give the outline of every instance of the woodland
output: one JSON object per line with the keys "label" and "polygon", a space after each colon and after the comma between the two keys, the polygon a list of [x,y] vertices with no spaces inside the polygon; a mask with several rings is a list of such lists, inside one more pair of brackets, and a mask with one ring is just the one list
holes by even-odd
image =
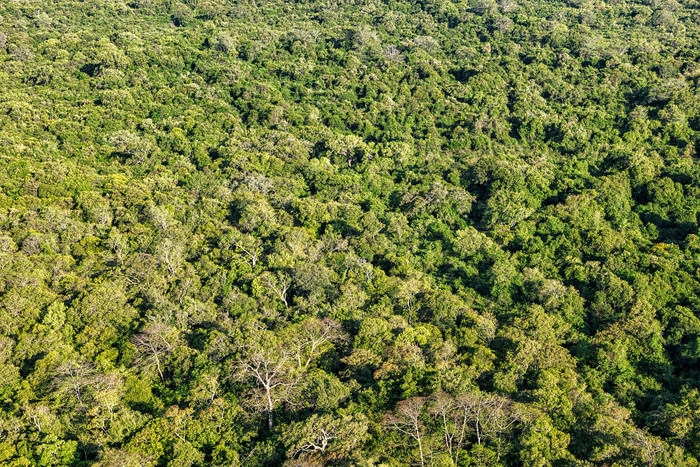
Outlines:
{"label": "woodland", "polygon": [[282,466],[693,467],[700,461],[700,93],[700,1],[688,0],[8,0],[0,2],[0,465],[97,467]]}

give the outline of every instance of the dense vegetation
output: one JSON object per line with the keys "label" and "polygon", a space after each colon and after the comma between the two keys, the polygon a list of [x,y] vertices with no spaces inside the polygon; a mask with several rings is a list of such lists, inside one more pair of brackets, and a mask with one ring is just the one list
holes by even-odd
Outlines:
{"label": "dense vegetation", "polygon": [[697,1],[391,0],[384,2],[182,0],[13,0],[0,3],[0,464],[11,466],[381,465],[498,466],[697,466],[700,455],[700,239],[697,235],[700,200],[699,130],[700,5]]}

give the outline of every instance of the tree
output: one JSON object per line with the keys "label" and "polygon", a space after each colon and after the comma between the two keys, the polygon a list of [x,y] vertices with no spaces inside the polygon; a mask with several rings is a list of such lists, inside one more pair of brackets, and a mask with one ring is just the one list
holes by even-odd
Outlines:
{"label": "tree", "polygon": [[325,143],[329,151],[329,154],[335,163],[339,165],[343,162],[347,163],[347,167],[352,167],[353,163],[360,162],[362,155],[366,150],[366,146],[362,138],[354,135],[334,135],[334,137]]}
{"label": "tree", "polygon": [[287,293],[292,283],[290,276],[283,272],[278,272],[277,274],[265,273],[262,279],[264,283],[282,302],[287,309],[288,305]]}
{"label": "tree", "polygon": [[384,417],[383,426],[388,429],[399,433],[412,439],[416,442],[418,447],[421,466],[425,466],[425,460],[423,444],[423,440],[426,434],[426,430],[424,425],[421,421],[423,409],[428,399],[424,397],[414,397],[409,399],[399,402],[395,410]]}
{"label": "tree", "polygon": [[640,429],[635,429],[632,435],[631,444],[640,451],[640,456],[644,463],[649,467],[653,467],[656,463],[657,456],[666,449],[665,443],[656,437]]}
{"label": "tree", "polygon": [[216,50],[222,52],[226,54],[231,54],[235,53],[236,42],[229,33],[223,31],[220,32],[213,38],[210,41],[211,46]]}
{"label": "tree", "polygon": [[86,389],[91,387],[93,383],[92,378],[94,374],[94,367],[86,362],[70,361],[57,368],[54,384],[58,387],[60,392],[66,393],[75,398],[78,402],[83,409],[86,405]]}
{"label": "tree", "polygon": [[528,206],[528,200],[526,195],[521,192],[503,189],[497,191],[488,199],[486,207],[486,219],[490,228],[504,227],[508,229],[512,229],[518,224],[529,217],[533,213],[533,209]]}
{"label": "tree", "polygon": [[396,297],[399,304],[406,312],[409,323],[412,323],[416,318],[417,310],[419,305],[417,298],[420,293],[422,293],[424,286],[421,280],[414,277],[413,277],[401,282],[398,286],[396,292]]}
{"label": "tree", "polygon": [[443,434],[443,440],[449,456],[455,465],[458,465],[461,451],[466,441],[467,429],[469,421],[467,417],[467,412],[462,410],[455,398],[445,393],[439,393],[432,397],[429,410],[432,416],[439,420]]}
{"label": "tree", "polygon": [[237,249],[241,250],[247,263],[254,269],[263,250],[260,240],[253,237],[247,236],[243,238],[234,240],[234,244]]}
{"label": "tree", "polygon": [[111,248],[115,255],[120,265],[123,266],[124,264],[124,260],[129,252],[129,247],[128,240],[125,235],[121,234],[119,230],[115,227],[112,227],[109,234],[107,241],[107,245]]}
{"label": "tree", "polygon": [[516,318],[512,326],[501,329],[500,335],[510,341],[511,346],[501,372],[495,375],[494,381],[499,390],[511,392],[520,384],[528,371],[537,371],[552,367],[563,368],[570,368],[574,367],[573,358],[561,344],[566,341],[571,326],[559,317],[547,314],[540,305],[531,305],[523,316]]}
{"label": "tree", "polygon": [[484,446],[487,442],[495,444],[495,460],[498,461],[503,453],[504,439],[509,436],[515,425],[522,419],[512,400],[504,396],[485,393],[477,389],[473,389],[453,396],[441,392],[431,398],[428,409],[430,414],[439,421],[445,447],[455,465],[459,464],[460,453],[466,445],[469,435],[474,435],[476,442],[476,455],[481,456],[485,453]]}
{"label": "tree", "polygon": [[348,342],[348,337],[341,327],[340,323],[329,318],[310,318],[297,325],[292,325],[285,330],[286,337],[285,341],[290,350],[290,355],[295,359],[300,370],[307,371],[311,362],[327,351],[334,345],[340,344]]}
{"label": "tree", "polygon": [[179,331],[172,327],[160,322],[150,322],[142,330],[132,338],[131,342],[136,346],[137,352],[136,364],[142,367],[147,368],[155,367],[162,383],[165,384],[165,380],[163,372],[164,361],[178,346],[183,345]]}
{"label": "tree", "polygon": [[291,457],[296,457],[303,454],[316,454],[321,455],[334,452],[333,460],[346,457],[368,438],[369,420],[363,414],[339,416],[330,414],[319,415],[315,414],[308,419],[301,422],[296,422],[289,425],[284,434],[284,441],[288,448],[287,454]]}
{"label": "tree", "polygon": [[95,465],[99,467],[147,467],[153,465],[153,460],[141,453],[136,453],[121,449],[106,449],[102,454],[100,460]]}
{"label": "tree", "polygon": [[273,414],[276,407],[281,403],[290,401],[293,392],[299,381],[299,373],[293,364],[293,356],[290,351],[285,348],[284,344],[278,341],[268,332],[257,331],[253,341],[245,345],[240,349],[235,368],[234,378],[240,381],[252,381],[256,387],[251,402],[267,414],[268,429],[273,430]]}
{"label": "tree", "polygon": [[138,135],[126,130],[113,133],[108,140],[115,148],[118,153],[130,158],[131,163],[139,165],[145,163],[152,151],[151,143]]}

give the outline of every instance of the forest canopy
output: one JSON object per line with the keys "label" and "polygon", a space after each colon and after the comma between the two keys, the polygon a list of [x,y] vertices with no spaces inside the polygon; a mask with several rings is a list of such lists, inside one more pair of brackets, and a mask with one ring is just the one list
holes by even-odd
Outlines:
{"label": "forest canopy", "polygon": [[700,455],[700,240],[698,236],[700,101],[700,5],[697,1],[393,0],[386,1],[232,0],[14,0],[0,3],[0,464],[10,466],[404,466],[698,466]]}

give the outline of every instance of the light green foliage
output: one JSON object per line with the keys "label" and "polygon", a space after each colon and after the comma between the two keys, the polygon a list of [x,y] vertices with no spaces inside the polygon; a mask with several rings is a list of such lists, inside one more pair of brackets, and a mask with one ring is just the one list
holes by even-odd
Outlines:
{"label": "light green foliage", "polygon": [[560,464],[573,461],[572,456],[566,451],[569,443],[569,436],[553,427],[547,417],[543,415],[535,415],[536,419],[527,424],[520,441],[520,459],[525,465],[542,467]]}
{"label": "light green foliage", "polygon": [[0,7],[0,465],[196,466],[201,465],[541,465],[697,465],[700,449],[697,367],[700,359],[698,211],[700,206],[697,4],[686,2],[477,1],[473,2],[235,2],[220,0],[61,1],[13,0]]}

